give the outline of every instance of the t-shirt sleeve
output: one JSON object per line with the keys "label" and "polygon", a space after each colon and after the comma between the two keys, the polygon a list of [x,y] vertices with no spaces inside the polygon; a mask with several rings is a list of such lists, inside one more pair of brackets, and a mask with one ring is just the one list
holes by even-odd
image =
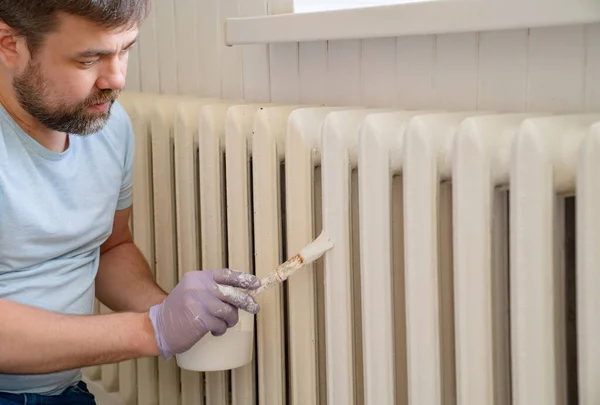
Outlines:
{"label": "t-shirt sleeve", "polygon": [[126,116],[125,123],[126,121],[125,130],[126,146],[125,153],[123,179],[121,186],[120,193],[117,205],[117,210],[121,210],[132,206],[133,169],[135,146],[135,137],[130,119]]}

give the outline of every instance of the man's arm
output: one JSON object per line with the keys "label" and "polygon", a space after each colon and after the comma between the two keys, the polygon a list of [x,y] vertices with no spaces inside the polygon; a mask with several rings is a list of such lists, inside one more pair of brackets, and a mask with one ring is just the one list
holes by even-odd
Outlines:
{"label": "man's arm", "polygon": [[114,311],[126,311],[143,312],[148,311],[151,306],[162,302],[167,295],[154,281],[149,265],[140,251],[134,243],[129,227],[129,219],[132,208],[116,211],[112,234],[101,247],[100,263],[96,280],[96,296],[102,303]]}
{"label": "man's arm", "polygon": [[187,272],[169,296],[160,304],[151,307],[147,313],[127,312],[104,315],[66,315],[6,300],[0,299],[0,374],[42,374],[96,365],[115,363],[131,359],[160,355],[165,359],[188,350],[208,332],[218,337],[238,322],[238,308],[256,314],[259,310],[258,303],[245,290],[258,288],[262,282],[254,276],[225,269]]}
{"label": "man's arm", "polygon": [[135,358],[155,356],[159,354],[152,323],[147,313],[120,313],[92,316],[64,315],[6,300],[0,298],[0,373],[9,374],[35,374],[55,372],[95,365],[114,363]]}

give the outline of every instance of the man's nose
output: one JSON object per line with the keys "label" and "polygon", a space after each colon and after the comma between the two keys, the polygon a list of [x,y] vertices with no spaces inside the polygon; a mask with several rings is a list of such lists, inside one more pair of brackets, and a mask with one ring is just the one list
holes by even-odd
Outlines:
{"label": "man's nose", "polygon": [[110,64],[108,64],[97,81],[97,87],[102,90],[108,89],[113,90],[122,90],[124,87],[126,79],[125,76],[126,69],[123,65],[123,62],[115,58]]}

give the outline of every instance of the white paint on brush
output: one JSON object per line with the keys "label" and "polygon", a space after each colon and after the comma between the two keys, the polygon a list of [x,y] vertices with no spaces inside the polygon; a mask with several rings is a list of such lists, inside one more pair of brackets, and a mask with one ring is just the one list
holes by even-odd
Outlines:
{"label": "white paint on brush", "polygon": [[326,232],[322,231],[318,238],[313,241],[300,251],[300,255],[303,260],[303,265],[309,264],[313,262],[319,258],[327,251],[333,247],[333,243]]}
{"label": "white paint on brush", "polygon": [[327,251],[333,247],[333,243],[325,231],[322,231],[319,237],[302,249],[299,253],[282,264],[272,273],[261,280],[261,285],[256,291],[249,291],[250,295],[257,297],[274,286],[284,281],[305,265],[313,262],[319,258]]}

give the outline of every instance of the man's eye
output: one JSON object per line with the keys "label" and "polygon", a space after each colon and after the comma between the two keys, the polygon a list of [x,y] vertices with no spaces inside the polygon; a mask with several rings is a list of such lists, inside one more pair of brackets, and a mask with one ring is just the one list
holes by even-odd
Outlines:
{"label": "man's eye", "polygon": [[79,63],[84,66],[87,67],[89,67],[93,65],[96,61],[80,61]]}

